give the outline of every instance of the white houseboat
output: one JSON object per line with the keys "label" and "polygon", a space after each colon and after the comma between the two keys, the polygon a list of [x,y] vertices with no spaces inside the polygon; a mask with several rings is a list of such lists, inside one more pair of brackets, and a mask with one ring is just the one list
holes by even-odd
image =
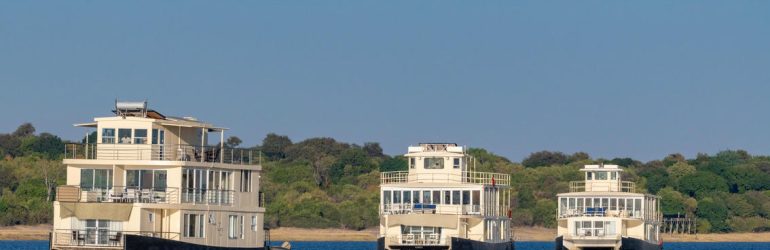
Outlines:
{"label": "white houseboat", "polygon": [[621,180],[621,169],[616,165],[600,165],[587,165],[581,170],[585,175],[585,181],[570,181],[570,192],[558,194],[558,234],[556,240],[556,250],[612,249],[657,250],[662,248],[659,232],[661,224],[661,218],[659,198],[650,194],[636,193],[635,183]]}
{"label": "white houseboat", "polygon": [[380,233],[377,249],[489,249],[510,250],[514,249],[510,219],[510,176],[506,174],[478,172],[473,171],[470,156],[465,153],[464,148],[452,143],[426,143],[409,147],[405,156],[408,163],[408,171],[381,172]]}
{"label": "white houseboat", "polygon": [[[191,118],[168,117],[147,108],[147,102],[116,102],[115,115],[95,118],[93,122],[83,123],[75,126],[96,129],[95,143],[69,144],[65,147],[66,185],[58,186],[54,205],[53,231],[50,245],[52,249],[263,249],[265,244],[264,215],[265,210],[259,186],[261,170],[259,152],[248,149],[230,148],[223,143],[225,129]],[[218,133],[219,141],[216,145],[209,145],[210,133]]]}

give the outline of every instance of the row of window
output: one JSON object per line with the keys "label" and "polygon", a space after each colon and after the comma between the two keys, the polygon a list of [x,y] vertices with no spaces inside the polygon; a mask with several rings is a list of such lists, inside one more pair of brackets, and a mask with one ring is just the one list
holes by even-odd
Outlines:
{"label": "row of window", "polygon": [[[423,169],[444,169],[444,157],[424,157],[423,160]],[[454,169],[459,169],[461,166],[461,158],[452,158],[453,160],[452,165]],[[412,170],[416,168],[416,159],[417,158],[413,157],[409,159],[409,165]]]}
{"label": "row of window", "polygon": [[616,233],[616,225],[615,221],[575,221],[573,235],[576,236],[596,236],[600,237],[607,236],[614,236]]}
{"label": "row of window", "polygon": [[598,172],[586,172],[586,180],[608,180],[608,176],[610,180],[617,180],[618,174],[618,172],[614,172],[600,171]]}
{"label": "row of window", "polygon": [[[183,214],[183,236],[191,238],[205,238],[205,228],[207,223],[204,219],[204,214],[188,213]],[[228,215],[227,225],[228,231],[228,239],[244,239],[245,235],[245,217],[242,215]],[[257,216],[251,216],[251,229],[253,233],[257,231]],[[209,214],[208,220],[208,224],[216,224],[216,219],[214,214]]]}
{"label": "row of window", "polygon": [[[231,190],[230,179],[232,175],[232,171],[209,170],[197,169],[184,169],[182,176],[183,187],[187,189],[197,189],[204,190],[208,189],[225,190]],[[165,190],[167,186],[167,170],[126,170],[126,187],[133,187],[145,189]],[[81,169],[80,174],[80,187],[85,190],[90,190],[94,188],[107,189],[113,187],[113,171],[110,169]],[[241,181],[240,192],[252,192],[252,170],[240,170],[241,176]]]}
{"label": "row of window", "polygon": [[577,210],[582,211],[586,208],[602,208],[613,211],[618,210],[638,211],[642,211],[642,198],[588,198],[582,197],[572,198],[562,197],[560,200],[560,209],[563,214],[567,209],[572,210]]}
{"label": "row of window", "polygon": [[[101,137],[103,144],[147,144],[148,138],[147,129],[113,128],[103,128]],[[160,129],[152,129],[152,144],[164,144],[164,140],[165,134],[164,130]]]}
{"label": "row of window", "polygon": [[382,194],[384,205],[408,203],[413,204],[419,203],[426,204],[465,205],[480,205],[480,190],[384,190]]}

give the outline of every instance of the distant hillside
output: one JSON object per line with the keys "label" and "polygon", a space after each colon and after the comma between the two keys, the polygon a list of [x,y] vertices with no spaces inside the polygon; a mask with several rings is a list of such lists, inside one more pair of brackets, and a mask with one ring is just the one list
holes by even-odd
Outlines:
{"label": "distant hillside", "polygon": [[[588,154],[580,152],[570,155],[557,152],[544,151],[532,153],[519,164],[480,148],[471,148],[468,152],[476,158],[477,171],[491,171],[511,174],[515,194],[510,202],[514,206],[513,219],[516,226],[555,226],[556,194],[568,191],[568,182],[583,179],[578,169],[585,164],[600,163],[617,164],[625,167],[623,179],[637,183],[637,187],[663,197],[663,212],[671,214],[681,213],[699,217],[699,232],[761,231],[770,229],[770,157],[751,155],[741,150],[728,150],[712,155],[700,154],[694,159],[685,159],[681,154],[672,154],[661,159],[644,163],[630,158],[592,159]],[[406,162],[402,157],[384,155],[378,143],[352,144],[337,141],[331,138],[313,138],[294,143],[286,136],[267,134],[259,148],[267,158],[263,165],[262,188],[267,198],[267,223],[273,226],[284,226],[308,228],[337,228],[362,229],[378,225],[379,175],[381,171],[406,170]],[[0,225],[51,223],[51,202],[55,186],[64,183],[64,167],[61,163],[63,142],[59,137],[46,133],[36,134],[33,125],[25,124],[12,133],[0,135],[0,155],[6,156],[0,162]],[[234,137],[228,139],[228,145],[237,145],[241,140]]]}

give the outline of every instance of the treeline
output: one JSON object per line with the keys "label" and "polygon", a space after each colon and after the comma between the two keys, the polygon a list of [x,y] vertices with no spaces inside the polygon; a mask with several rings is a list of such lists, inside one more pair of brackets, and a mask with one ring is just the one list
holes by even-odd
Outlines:
{"label": "treeline", "polygon": [[66,170],[61,161],[64,146],[64,142],[58,137],[49,133],[35,134],[35,127],[28,123],[20,125],[13,133],[0,134],[0,154],[3,158],[0,162],[0,225],[37,224],[50,223],[53,215],[52,201],[54,197],[55,185],[65,184]]}
{"label": "treeline", "polygon": [[[679,154],[671,154],[660,160],[644,162],[629,158],[595,159],[583,152],[568,155],[558,152],[543,151],[533,153],[518,163],[479,148],[472,148],[467,151],[474,157],[476,170],[511,174],[514,195],[511,201],[514,225],[556,227],[556,194],[569,191],[569,181],[583,180],[583,176],[579,170],[585,164],[616,164],[624,167],[622,179],[636,183],[637,190],[659,195],[662,199],[664,213],[698,216],[698,232],[764,231],[770,229],[770,157],[752,155],[742,150],[726,150],[713,155],[699,154],[693,159],[687,159]],[[267,223],[272,227],[335,228],[361,229],[378,226],[379,178],[381,171],[407,170],[407,165],[402,156],[386,156],[378,143],[365,143],[361,145],[339,142],[331,138],[312,138],[296,142],[284,135],[268,134],[257,148],[263,152],[264,157],[261,187],[267,198]],[[61,163],[63,140],[48,133],[36,134],[33,125],[24,124],[11,134],[0,134],[0,155],[4,156],[0,166],[0,225],[49,223],[52,215],[51,202],[56,185],[64,184],[65,170]],[[236,137],[230,137],[226,144],[236,147],[241,141]]]}

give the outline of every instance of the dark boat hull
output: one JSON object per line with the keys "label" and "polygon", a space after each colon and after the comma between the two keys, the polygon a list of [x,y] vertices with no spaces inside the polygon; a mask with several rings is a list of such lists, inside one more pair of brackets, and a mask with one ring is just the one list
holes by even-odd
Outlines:
{"label": "dark boat hull", "polygon": [[[451,249],[454,250],[515,250],[514,242],[513,241],[497,243],[491,243],[453,237],[451,240]],[[426,250],[434,249],[437,250],[444,249],[448,249],[448,246],[418,246],[400,245],[398,246],[388,246],[392,249],[396,249],[411,250],[415,249]],[[378,250],[385,250],[385,242],[383,237],[378,239]]]}
{"label": "dark boat hull", "polygon": [[[623,237],[621,244],[621,250],[661,250],[663,249],[662,245],[655,244],[645,241],[634,238]],[[555,239],[555,250],[567,250],[563,244],[563,236],[560,236]]]}
{"label": "dark boat hull", "polygon": [[261,247],[257,248],[226,247],[208,246],[178,241],[159,238],[134,235],[126,235],[124,241],[125,239],[124,249],[127,250],[263,250],[266,249]]}

